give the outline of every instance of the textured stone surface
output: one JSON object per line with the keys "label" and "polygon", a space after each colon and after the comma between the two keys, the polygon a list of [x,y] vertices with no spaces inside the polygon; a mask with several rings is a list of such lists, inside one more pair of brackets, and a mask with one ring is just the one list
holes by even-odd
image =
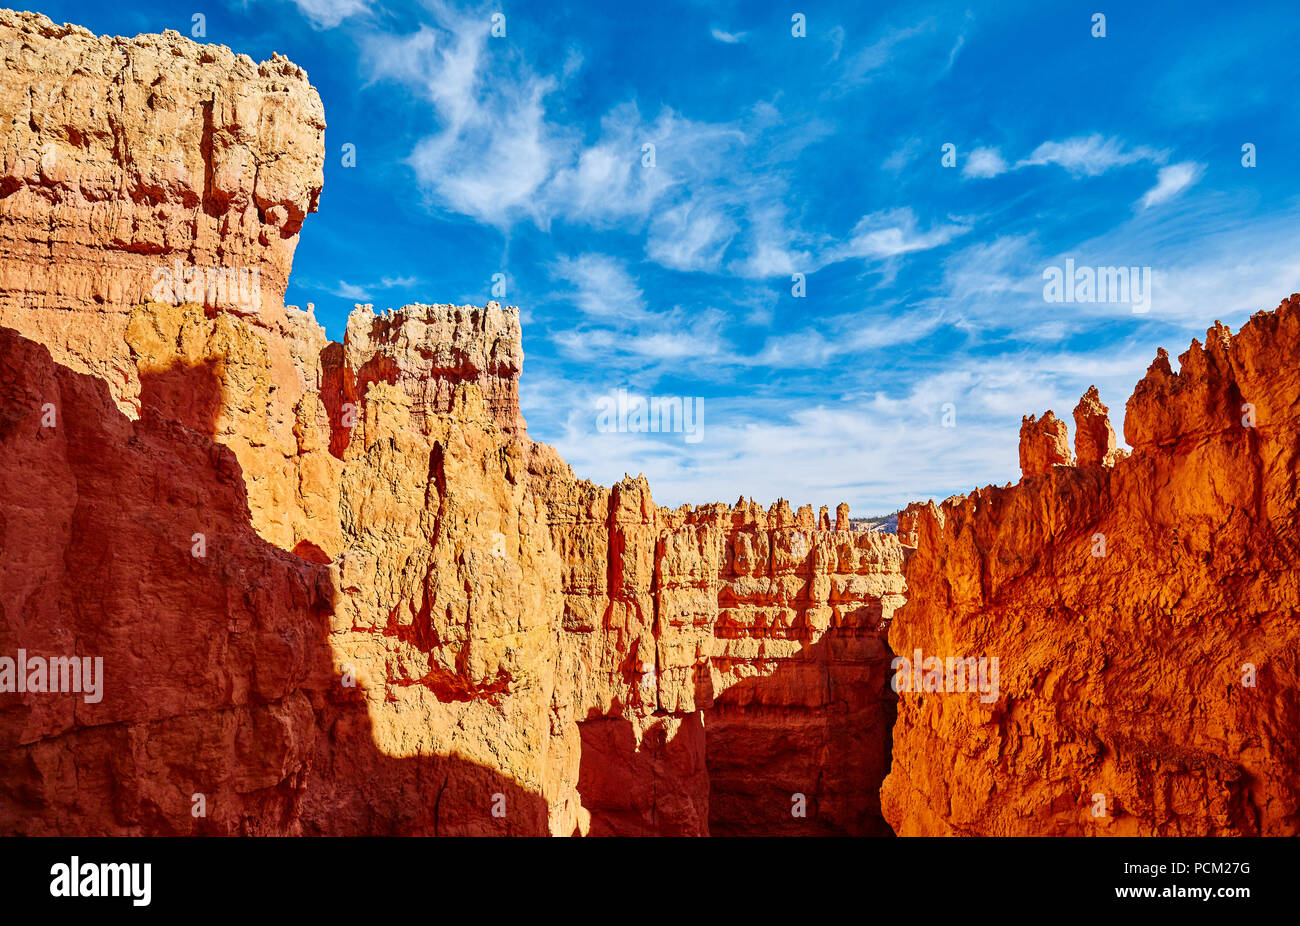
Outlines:
{"label": "textured stone surface", "polygon": [[[902,546],[893,535],[812,529],[780,502],[767,511],[751,503],[688,512],[684,522],[661,540],[659,634],[659,702],[665,710],[705,707],[711,832],[720,835],[870,835],[883,833],[876,786],[888,769],[889,736],[894,710],[885,633],[895,610],[903,603]],[[795,794],[807,804],[807,818],[791,815]]]}
{"label": "textured stone surface", "polygon": [[1117,447],[1116,436],[1109,420],[1109,409],[1101,401],[1096,386],[1091,386],[1081,398],[1073,413],[1076,428],[1075,451],[1079,466],[1100,465],[1111,466],[1124,455]]}
{"label": "textured stone surface", "polygon": [[1022,475],[1026,477],[1050,472],[1054,465],[1071,465],[1072,459],[1069,448],[1066,424],[1048,410],[1041,419],[1029,414],[1023,419],[1020,432],[1019,453]]}
{"label": "textured stone surface", "polygon": [[[618,832],[628,833],[638,818],[647,832],[862,834],[883,832],[876,791],[887,767],[893,704],[884,636],[891,615],[902,602],[902,547],[894,536],[818,530],[808,509],[802,520],[782,501],[765,510],[751,502],[667,510],[654,505],[645,478],[627,479],[609,489],[575,480],[550,449],[537,447],[532,464],[538,492],[549,511],[552,537],[561,557],[564,600],[560,658],[570,689],[562,699],[558,716],[582,718],[581,793],[583,804],[618,807]],[[641,749],[644,719],[663,724],[656,748],[693,775],[657,785],[657,807],[640,804],[615,770],[626,768]],[[599,757],[620,741],[629,756],[611,766]],[[808,808],[806,817],[791,815],[794,795]],[[755,768],[754,755],[764,756],[762,771]],[[596,818],[593,833],[609,825]],[[589,744],[602,744],[594,759]]]}
{"label": "textured stone surface", "polygon": [[[234,315],[149,303],[134,311],[126,333],[142,387],[142,416],[135,422],[119,411],[101,381],[53,363],[45,347],[4,329],[6,495],[0,501],[4,649],[104,656],[107,695],[93,708],[67,696],[5,696],[0,825],[17,832],[555,833],[700,835],[710,832],[880,833],[876,789],[885,771],[892,706],[883,631],[902,597],[902,548],[892,536],[820,530],[785,505],[660,510],[642,477],[606,489],[576,479],[552,450],[501,432],[474,381],[458,382],[440,414],[413,400],[402,373],[364,388],[341,460],[329,451],[329,426],[314,394],[287,471],[261,470],[270,363],[256,327]],[[266,542],[257,522],[314,530],[288,549]],[[116,737],[157,745],[124,765]],[[194,793],[211,802],[207,818],[189,817]],[[800,795],[807,816],[790,816],[792,796]],[[46,405],[58,410],[54,427],[41,424]],[[760,776],[752,768],[755,753],[769,757]],[[209,552],[191,555],[199,533]]]}
{"label": "textured stone surface", "polygon": [[[127,413],[138,410],[138,378],[125,349],[124,333],[132,307],[154,295],[167,273],[205,273],[199,301],[248,316],[268,332],[276,382],[285,392],[280,427],[289,431],[295,394],[291,358],[276,342],[294,335],[299,321],[285,315],[282,302],[293,253],[305,215],[315,210],[322,186],[324,114],[320,99],[300,68],[279,55],[259,64],[222,46],[201,46],[173,32],[132,38],[98,37],[78,26],[58,26],[41,15],[0,10],[0,280],[0,323],[48,346],[56,362],[98,376]],[[206,271],[223,268],[236,272],[234,292],[208,294]]]}
{"label": "textured stone surface", "polygon": [[[321,192],[322,106],[300,70],[280,57],[262,65],[173,35],[105,39],[28,14],[0,13],[2,174],[0,188],[0,653],[102,656],[105,697],[92,705],[74,694],[0,693],[0,831],[13,833],[594,834],[883,831],[875,794],[886,767],[891,710],[884,631],[902,593],[902,549],[892,537],[851,534],[788,504],[661,510],[643,477],[605,488],[575,478],[553,449],[528,440],[517,402],[522,352],[517,308],[417,305],[380,316],[358,306],[342,344],[329,343],[309,313],[281,304],[298,228]],[[181,264],[259,270],[257,304],[208,299],[201,290],[171,301],[151,298],[156,269]],[[771,756],[756,776],[753,756]]]}
{"label": "textured stone surface", "polygon": [[[1125,458],[1094,389],[1075,408],[1077,466],[1072,465],[1066,425],[1050,413],[1022,427],[1022,482],[900,512],[897,535],[853,529],[848,507],[728,504],[662,509],[642,476],[605,488],[577,478],[553,449],[528,439],[517,401],[522,349],[516,308],[416,304],[381,316],[358,306],[342,343],[330,343],[308,311],[282,305],[297,230],[320,194],[324,118],[303,72],[280,57],[263,64],[174,35],[103,39],[29,14],[0,14],[0,585],[0,653],[104,658],[104,699],[91,703],[74,694],[0,692],[0,833],[573,834],[850,834],[915,833],[1295,833],[1297,829],[1297,413],[1300,298],[1255,319],[1235,338],[1219,324],[1172,369],[1163,350],[1127,405]],[[891,691],[891,658],[920,649],[931,655],[1000,657],[997,696]],[[257,300],[151,299],[155,271],[180,259],[183,267],[258,270]]]}
{"label": "textured stone surface", "polygon": [[886,818],[899,834],[1293,834],[1300,832],[1300,752],[1297,654],[1300,650],[1300,556],[1297,511],[1300,297],[1292,296],[1273,313],[1257,313],[1236,337],[1217,324],[1182,356],[1175,374],[1163,349],[1127,403],[1124,431],[1134,453],[1112,466],[1056,467],[1019,483],[909,510],[899,527],[916,547],[905,568],[910,598],[890,629],[890,644],[898,653],[1000,657],[1000,695],[990,704],[963,693],[902,694],[893,739],[893,767],[881,793]]}
{"label": "textured stone surface", "polygon": [[523,437],[525,424],[519,410],[518,379],[523,363],[522,338],[518,309],[491,302],[484,308],[451,305],[407,306],[398,314],[389,312],[376,317],[369,305],[357,306],[349,318],[345,342],[345,370],[356,371],[343,383],[343,401],[355,400],[373,381],[400,382],[420,416],[434,416],[446,413],[458,382],[474,382],[482,393],[497,426],[507,435]]}

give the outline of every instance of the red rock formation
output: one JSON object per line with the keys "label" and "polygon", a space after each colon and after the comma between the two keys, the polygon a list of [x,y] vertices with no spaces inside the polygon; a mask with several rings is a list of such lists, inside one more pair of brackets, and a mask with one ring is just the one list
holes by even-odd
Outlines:
{"label": "red rock formation", "polygon": [[715,834],[866,835],[887,833],[881,820],[876,786],[887,770],[894,697],[888,686],[890,653],[883,639],[893,613],[903,602],[902,547],[894,536],[787,526],[781,509],[774,517],[753,506],[716,506],[691,512],[661,540],[659,599],[660,705],[668,709],[704,708],[710,793],[710,832]]}
{"label": "red rock formation", "polygon": [[[0,654],[103,657],[104,696],[0,691],[0,833],[852,834],[910,832],[1296,832],[1296,403],[1300,300],[1230,336],[1220,325],[1172,371],[1163,351],[1129,402],[1124,460],[1094,390],[1076,408],[1080,466],[1071,466],[1063,421],[1025,419],[1021,484],[907,510],[895,535],[849,530],[849,512],[777,504],[659,508],[642,476],[607,488],[577,478],[552,448],[528,440],[519,412],[520,330],[513,307],[417,305],[378,317],[359,307],[340,345],[282,298],[298,229],[320,192],[323,115],[303,73],[281,57],[261,64],[174,35],[109,40],[32,15],[0,12],[0,152]],[[1000,658],[994,696],[892,690],[887,637],[899,655]],[[154,272],[174,260],[259,271],[257,300],[151,299]]]}
{"label": "red rock formation", "polygon": [[1075,450],[1079,465],[1097,465],[1112,466],[1121,456],[1121,452],[1117,450],[1116,437],[1109,420],[1109,409],[1101,402],[1096,386],[1090,386],[1074,410],[1073,414],[1076,425]]}
{"label": "red rock formation", "polygon": [[370,305],[358,306],[349,317],[344,349],[345,369],[356,372],[343,385],[342,401],[354,401],[375,381],[400,382],[421,417],[443,415],[448,411],[457,383],[472,382],[478,386],[499,429],[509,436],[524,437],[524,422],[519,410],[518,379],[523,363],[522,340],[518,309],[491,302],[484,308],[451,305],[407,306],[400,312],[375,316]]}
{"label": "red rock formation", "polygon": [[[549,448],[538,448],[533,463],[538,496],[546,500],[554,543],[561,556],[565,598],[560,673],[573,680],[557,711],[559,718],[579,717],[582,747],[579,790],[584,808],[615,808],[615,824],[592,811],[591,833],[883,833],[875,791],[886,770],[892,706],[884,633],[894,609],[902,603],[901,548],[894,537],[821,531],[779,503],[769,513],[749,503],[665,511],[654,505],[645,479],[626,480],[610,490],[576,481]],[[638,766],[647,723],[657,730],[658,756],[667,748],[680,777],[657,776],[653,790],[628,790],[625,770]],[[763,773],[754,770],[753,755],[767,756]],[[792,815],[794,795],[800,795],[802,816]],[[620,743],[621,761],[608,762]]]}
{"label": "red rock formation", "polygon": [[1293,835],[1300,831],[1300,748],[1296,653],[1300,650],[1297,508],[1300,296],[1293,296],[1272,313],[1257,313],[1235,338],[1216,322],[1204,347],[1194,341],[1175,374],[1163,349],[1127,404],[1124,432],[1134,452],[1112,466],[1057,467],[1012,487],[983,489],[937,506],[913,506],[906,518],[916,549],[904,566],[910,599],[890,628],[890,644],[899,654],[1000,659],[999,692],[988,702],[962,692],[902,693],[893,739],[893,765],[881,793],[885,817],[899,834],[1250,834]]}
{"label": "red rock formation", "polygon": [[[207,363],[153,370],[141,374],[142,417],[133,422],[120,413],[103,381],[52,362],[47,347],[0,328],[0,461],[0,653],[12,658],[20,648],[43,657],[78,655],[103,658],[103,696],[95,704],[76,694],[0,694],[0,831],[37,834],[218,832],[256,833],[292,831],[313,749],[313,692],[326,688],[329,665],[325,643],[331,587],[327,570],[262,541],[250,526],[244,479],[234,453],[209,435],[221,405],[219,377]],[[194,795],[202,795],[208,816],[191,817]]]}
{"label": "red rock formation", "polygon": [[[27,14],[0,13],[4,171],[0,187],[0,487],[0,651],[103,657],[104,698],[92,704],[70,694],[0,693],[0,832],[551,834],[882,831],[876,791],[885,769],[892,704],[883,632],[901,599],[901,548],[890,536],[858,537],[817,525],[810,506],[662,511],[642,477],[607,489],[577,479],[551,448],[528,441],[518,407],[520,325],[515,308],[416,305],[376,318],[367,306],[352,314],[343,344],[331,344],[309,315],[281,303],[298,227],[320,193],[322,109],[300,69],[277,57],[262,65],[174,35],[107,40]],[[179,301],[151,299],[154,271],[176,261],[259,270],[258,300],[234,305],[188,290]],[[755,753],[772,757],[759,775],[752,768]],[[57,85],[48,100],[27,88]]]}
{"label": "red rock formation", "polygon": [[[0,324],[48,347],[55,362],[106,382],[118,407],[132,418],[141,414],[138,346],[128,332],[134,307],[143,302],[197,303],[248,322],[268,365],[256,414],[266,423],[233,450],[248,473],[256,527],[266,540],[291,548],[301,541],[324,545],[329,540],[294,515],[280,515],[301,481],[295,472],[302,415],[316,415],[317,358],[327,339],[309,315],[282,306],[288,272],[304,216],[315,210],[323,181],[323,106],[303,71],[280,55],[259,64],[222,46],[200,46],[173,32],[132,38],[98,37],[77,26],[58,26],[41,15],[0,10],[0,127]],[[188,350],[150,339],[145,350]]]}
{"label": "red rock formation", "polygon": [[[302,69],[278,55],[259,64],[222,46],[200,46],[173,32],[129,38],[96,36],[79,26],[58,26],[42,15],[0,10],[0,126],[0,323],[48,346],[56,362],[100,377],[128,414],[139,409],[136,370],[127,355],[124,333],[132,307],[167,290],[180,302],[205,303],[248,318],[266,332],[278,386],[297,394],[292,356],[277,342],[295,337],[301,322],[283,312],[283,293],[304,216],[316,209],[323,182],[323,106]],[[286,416],[298,396],[285,397]],[[233,271],[233,280],[208,272]]]}
{"label": "red rock formation", "polygon": [[1040,420],[1031,414],[1022,419],[1019,448],[1020,464],[1023,477],[1038,475],[1050,472],[1053,466],[1072,464],[1069,448],[1066,425],[1049,409]]}

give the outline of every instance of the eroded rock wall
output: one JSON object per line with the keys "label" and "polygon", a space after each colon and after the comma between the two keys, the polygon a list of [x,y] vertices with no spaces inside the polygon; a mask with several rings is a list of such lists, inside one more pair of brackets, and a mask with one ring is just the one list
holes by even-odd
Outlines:
{"label": "eroded rock wall", "polygon": [[910,597],[890,628],[890,643],[899,656],[999,658],[999,692],[991,699],[949,690],[903,693],[893,737],[893,764],[882,793],[885,817],[899,834],[1295,835],[1300,828],[1300,694],[1300,553],[1297,512],[1300,393],[1300,297],[1294,295],[1273,312],[1258,312],[1235,337],[1219,323],[1180,357],[1176,373],[1162,349],[1127,404],[1124,431],[1133,455],[1115,453],[1095,392],[1079,404],[1079,466],[1068,465],[1055,421],[1047,454],[1041,432],[1026,428],[1022,482],[908,510],[899,531],[916,548],[904,567]]}
{"label": "eroded rock wall", "polygon": [[669,710],[704,709],[710,789],[710,831],[719,835],[873,835],[887,833],[880,816],[877,786],[887,772],[894,707],[885,634],[894,612],[903,602],[902,547],[894,535],[815,528],[809,508],[794,515],[784,501],[767,510],[744,502],[673,513],[674,526],[660,541],[658,674],[661,706]]}
{"label": "eroded rock wall", "polygon": [[386,313],[376,316],[369,305],[359,306],[350,314],[344,346],[342,401],[353,399],[375,381],[401,383],[408,394],[417,417],[436,417],[448,413],[457,384],[475,382],[497,427],[507,436],[523,438],[527,432],[519,409],[518,380],[523,364],[522,335],[517,307],[489,303],[485,308],[449,305],[407,306],[399,313]]}
{"label": "eroded rock wall", "polygon": [[[0,323],[49,346],[55,361],[101,378],[126,411],[138,403],[136,372],[125,351],[125,329],[132,307],[156,295],[165,277],[179,299],[241,313],[272,334],[292,333],[297,325],[284,315],[282,302],[292,257],[305,216],[316,209],[323,182],[324,107],[303,70],[279,55],[259,64],[222,46],[198,45],[174,32],[130,38],[97,36],[78,26],[58,25],[38,14],[0,10],[0,127]],[[236,270],[234,291],[208,292],[208,269]],[[274,357],[277,384],[292,389],[288,355]],[[247,272],[241,292],[238,271],[256,271],[257,290]],[[167,277],[180,265],[181,279]]]}
{"label": "eroded rock wall", "polygon": [[[0,832],[29,834],[268,833],[292,831],[313,748],[313,693],[328,686],[330,668],[324,643],[333,589],[325,569],[263,541],[251,527],[246,487],[234,452],[210,437],[210,421],[220,404],[220,374],[206,361],[142,373],[145,407],[137,420],[120,413],[104,381],[53,362],[47,347],[0,327],[0,651],[6,656],[102,658],[101,697],[11,690],[0,695]],[[206,816],[191,816],[201,800]]]}
{"label": "eroded rock wall", "polygon": [[[878,805],[878,784],[886,773],[893,708],[885,635],[890,617],[903,600],[902,547],[895,536],[819,528],[807,508],[796,516],[783,501],[766,510],[750,502],[668,510],[655,506],[644,478],[627,479],[610,490],[574,479],[546,447],[533,463],[551,514],[552,535],[565,563],[562,658],[577,689],[568,700],[583,732],[582,798],[586,806],[614,808],[620,832],[751,834],[868,834],[885,832]],[[680,769],[674,776],[659,775],[653,804],[627,786],[627,770],[645,750]],[[625,761],[607,761],[621,740]],[[602,759],[589,761],[593,745]]]}
{"label": "eroded rock wall", "polygon": [[[1075,448],[1055,414],[1024,419],[1020,483],[909,510],[896,536],[849,531],[849,512],[750,503],[662,509],[643,477],[604,487],[577,478],[553,449],[528,439],[517,401],[523,349],[517,309],[419,304],[379,316],[360,306],[340,344],[282,298],[298,230],[319,196],[324,118],[302,71],[280,57],[262,64],[170,34],[109,40],[29,14],[0,14],[0,589],[0,653],[104,658],[104,698],[0,691],[0,831],[12,833],[849,834],[923,834],[1296,834],[1298,824],[1296,472],[1300,299],[1256,317],[1235,337],[1218,324],[1173,367],[1162,351],[1127,405],[1125,454],[1093,389],[1074,408]],[[891,659],[998,658],[996,692],[891,691]],[[197,291],[154,300],[160,269],[181,277],[209,269],[257,270],[256,299]]]}
{"label": "eroded rock wall", "polygon": [[[129,38],[96,36],[79,26],[57,25],[38,14],[0,10],[0,313],[0,324],[48,348],[54,362],[105,382],[116,405],[132,419],[142,413],[140,350],[189,353],[194,346],[136,341],[129,330],[134,307],[150,299],[243,318],[255,332],[268,367],[256,410],[266,421],[234,450],[248,478],[258,531],[266,540],[291,548],[302,540],[328,547],[331,537],[286,511],[285,493],[297,492],[295,466],[302,417],[321,415],[309,394],[318,389],[318,356],[326,335],[308,314],[282,305],[288,273],[304,217],[316,209],[323,182],[324,108],[302,69],[278,55],[260,64],[223,46],[199,45],[173,32]],[[232,350],[233,362],[249,362]]]}
{"label": "eroded rock wall", "polygon": [[[103,658],[103,699],[37,691],[0,693],[0,831],[13,833],[604,834],[875,831],[890,712],[883,633],[901,592],[901,548],[892,538],[853,535],[783,506],[661,510],[643,477],[606,488],[577,479],[552,449],[528,440],[518,406],[521,341],[517,309],[417,304],[379,317],[359,306],[340,345],[282,297],[300,225],[320,196],[324,122],[319,99],[297,67],[278,56],[263,64],[174,35],[104,38],[33,15],[0,11],[0,153],[0,653]],[[207,270],[257,271],[258,292],[207,290]],[[165,270],[183,285],[158,298]]]}

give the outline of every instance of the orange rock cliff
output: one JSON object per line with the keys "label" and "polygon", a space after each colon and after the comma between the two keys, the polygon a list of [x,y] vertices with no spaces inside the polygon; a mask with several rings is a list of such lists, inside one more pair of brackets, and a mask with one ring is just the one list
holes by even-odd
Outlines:
{"label": "orange rock cliff", "polygon": [[[1075,408],[1077,464],[1055,415],[1024,422],[1021,484],[909,509],[895,534],[849,531],[848,511],[739,503],[663,509],[642,477],[605,488],[577,478],[551,447],[530,440],[518,404],[523,340],[516,308],[416,304],[382,316],[357,306],[340,345],[283,297],[294,248],[322,188],[324,109],[302,70],[279,56],[262,63],[173,34],[108,39],[28,13],[0,14],[0,653],[103,657],[102,699],[0,691],[0,833],[565,834],[1294,833],[1297,828],[1296,429],[1300,299],[1257,317],[1235,338],[1218,326],[1172,370],[1163,352],[1128,404],[1126,458],[1094,389]],[[898,690],[894,654],[999,658],[993,695]]]}
{"label": "orange rock cliff", "polygon": [[1064,426],[1050,413],[1021,429],[1022,482],[907,509],[899,530],[916,549],[907,560],[908,599],[888,631],[895,652],[998,658],[997,696],[990,699],[913,693],[900,696],[891,770],[881,792],[885,817],[898,834],[1295,835],[1300,828],[1300,697],[1300,535],[1297,530],[1300,296],[1293,295],[1274,312],[1258,312],[1235,337],[1218,322],[1183,354],[1176,374],[1163,348],[1128,402],[1124,426],[1133,455],[1116,452],[1105,408],[1091,389],[1076,408],[1078,465],[1069,465]]}

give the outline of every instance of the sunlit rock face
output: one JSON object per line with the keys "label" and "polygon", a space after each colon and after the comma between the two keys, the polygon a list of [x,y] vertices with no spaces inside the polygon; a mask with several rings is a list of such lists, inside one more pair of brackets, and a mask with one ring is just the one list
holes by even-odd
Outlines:
{"label": "sunlit rock face", "polygon": [[523,357],[517,308],[417,304],[380,315],[358,306],[340,345],[282,297],[298,235],[322,188],[324,109],[302,70],[279,56],[263,64],[174,34],[108,39],[31,14],[1,12],[0,171],[0,653],[102,658],[102,697],[28,690],[0,692],[0,830],[21,833],[214,833],[649,834],[883,832],[876,793],[884,774],[893,707],[883,632],[902,597],[902,549],[891,535],[854,535],[780,506],[661,510],[643,477],[605,488],[577,479],[552,448],[528,440],[517,397]]}
{"label": "sunlit rock face", "polygon": [[[1300,748],[1296,653],[1300,651],[1297,493],[1300,297],[1292,296],[1275,311],[1257,313],[1235,337],[1219,323],[1182,355],[1177,374],[1162,349],[1127,404],[1124,428],[1133,455],[1115,453],[1099,399],[1091,389],[1075,412],[1079,465],[1031,466],[1020,483],[910,509],[899,528],[914,550],[905,563],[909,599],[890,628],[889,642],[900,655],[920,652],[938,657],[998,657],[1000,678],[996,697],[934,691],[900,694],[891,769],[882,793],[885,817],[899,834],[1028,834],[1295,835],[1299,828]],[[1022,439],[1041,447],[1039,435],[1022,432]]]}
{"label": "sunlit rock face", "polygon": [[[316,209],[323,182],[325,120],[321,100],[302,69],[279,55],[259,64],[222,46],[199,45],[173,32],[128,38],[96,36],[81,27],[55,24],[41,15],[0,10],[0,127],[0,323],[48,346],[55,361],[103,380],[125,412],[139,405],[139,383],[124,337],[132,307],[148,299],[198,303],[247,318],[263,331],[285,410],[303,389],[295,381],[294,355],[279,342],[298,336],[302,319],[285,316],[282,297],[304,217]],[[285,429],[293,428],[286,410],[276,420]]]}

